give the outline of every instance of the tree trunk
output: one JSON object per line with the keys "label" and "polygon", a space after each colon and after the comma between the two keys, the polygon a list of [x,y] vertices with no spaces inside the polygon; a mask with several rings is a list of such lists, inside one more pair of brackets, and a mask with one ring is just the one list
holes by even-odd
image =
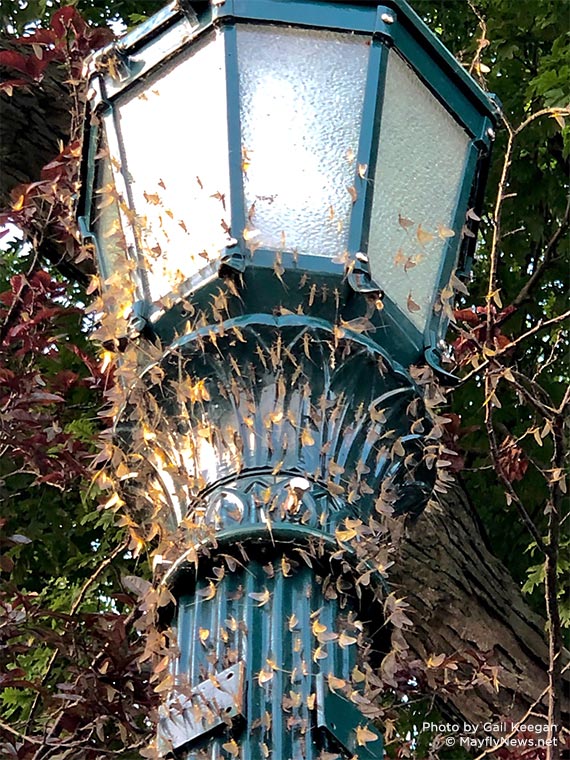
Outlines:
{"label": "tree trunk", "polygon": [[[14,200],[10,195],[16,186],[39,181],[42,168],[57,155],[70,136],[72,101],[69,90],[65,83],[65,74],[59,65],[51,63],[40,83],[35,82],[27,86],[15,86],[11,95],[0,91],[0,212],[10,207]],[[44,259],[52,263],[63,276],[86,285],[89,281],[89,276],[95,273],[94,263],[87,258],[77,265],[65,247],[46,237],[41,244],[39,252]],[[0,66],[0,78],[5,80],[25,78],[19,72]],[[11,50],[20,51],[20,47],[11,40],[0,37],[0,50]]]}
{"label": "tree trunk", "polygon": [[[71,117],[71,99],[64,81],[65,77],[57,66],[51,65],[41,83],[33,83],[25,87],[14,87],[12,95],[0,92],[0,162],[2,169],[0,173],[0,208],[10,204],[10,191],[18,184],[31,182],[39,179],[41,168],[59,153],[58,143],[68,139]],[[28,53],[28,48],[24,48],[5,38],[0,38],[0,50],[11,50]],[[0,71],[3,80],[26,78],[20,72],[3,67]]]}
{"label": "tree trunk", "polygon": [[[405,596],[413,611],[414,631],[407,638],[412,650],[425,661],[430,655],[461,653],[469,648],[492,653],[489,663],[499,666],[497,691],[490,682],[450,696],[447,701],[453,712],[469,723],[494,722],[501,718],[517,722],[523,719],[532,705],[537,703],[529,722],[538,724],[537,714],[545,716],[542,722],[546,723],[548,677],[547,673],[548,651],[545,635],[545,621],[531,611],[506,568],[487,548],[476,516],[466,494],[458,489],[443,499],[440,508],[428,507],[422,515],[409,526],[406,539],[402,542],[399,561],[391,569],[390,580]],[[570,708],[568,701],[561,707],[568,720]],[[567,670],[565,684],[567,695],[569,682]]]}

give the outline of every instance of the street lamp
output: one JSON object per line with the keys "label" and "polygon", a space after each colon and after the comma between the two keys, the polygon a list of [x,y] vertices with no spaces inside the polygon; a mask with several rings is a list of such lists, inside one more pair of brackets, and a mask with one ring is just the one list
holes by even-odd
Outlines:
{"label": "street lamp", "polygon": [[95,248],[104,291],[117,326],[114,338],[138,340],[140,384],[117,422],[118,437],[149,475],[140,492],[160,519],[178,531],[182,544],[165,579],[177,600],[175,619],[180,653],[174,667],[175,687],[163,711],[160,729],[162,751],[197,757],[316,758],[323,751],[362,758],[382,757],[381,736],[370,722],[377,714],[362,682],[369,685],[355,648],[368,636],[357,615],[379,626],[383,607],[362,610],[362,596],[377,602],[384,592],[385,539],[382,516],[421,511],[433,486],[434,433],[419,390],[425,362],[439,374],[442,343],[460,276],[468,270],[495,119],[496,107],[403,0],[358,3],[305,0],[230,0],[189,4],[178,0],[95,56],[90,63],[90,117],[80,226]]}

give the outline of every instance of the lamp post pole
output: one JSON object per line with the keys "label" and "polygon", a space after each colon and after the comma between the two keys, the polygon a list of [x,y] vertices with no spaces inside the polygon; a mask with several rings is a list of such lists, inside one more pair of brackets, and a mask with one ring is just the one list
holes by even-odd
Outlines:
{"label": "lamp post pole", "polygon": [[441,366],[442,343],[455,290],[468,266],[493,127],[494,106],[403,0],[362,3],[267,0],[227,0],[221,3],[173,3],[91,61],[91,113],[80,224],[97,251],[110,335],[117,347],[131,346],[119,363],[125,393],[115,430],[124,454],[125,497],[136,514],[146,513],[151,533],[170,531],[176,538],[162,558],[162,584],[176,601],[169,613],[178,643],[159,723],[159,752],[187,758],[382,758],[377,668],[391,656],[394,675],[398,653],[389,637],[394,601],[385,578],[391,555],[390,527],[400,514],[422,512],[433,487],[439,426],[432,414],[431,372],[446,375]]}

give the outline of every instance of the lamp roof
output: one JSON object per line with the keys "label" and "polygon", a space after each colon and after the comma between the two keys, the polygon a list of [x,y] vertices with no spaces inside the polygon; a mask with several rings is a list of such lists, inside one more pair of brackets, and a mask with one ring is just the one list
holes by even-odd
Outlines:
{"label": "lamp roof", "polygon": [[[117,41],[92,54],[87,61],[86,74],[107,72],[109,79],[121,80],[121,86],[110,86],[110,94],[123,88],[131,78],[130,72],[121,76],[121,71],[106,65],[110,58],[124,60],[135,54],[153,40],[182,21],[185,29],[180,45],[186,44],[216,23],[232,21],[275,23],[316,28],[326,28],[382,35],[376,19],[392,11],[398,22],[431,59],[435,61],[453,84],[467,95],[480,112],[496,123],[499,107],[496,98],[483,90],[434,33],[429,28],[406,0],[354,0],[350,3],[345,0],[227,0],[217,3],[207,0],[173,0],[153,16],[130,31]],[[140,65],[132,76],[137,77],[161,61],[153,61],[141,71]],[[177,50],[165,50],[166,58]]]}

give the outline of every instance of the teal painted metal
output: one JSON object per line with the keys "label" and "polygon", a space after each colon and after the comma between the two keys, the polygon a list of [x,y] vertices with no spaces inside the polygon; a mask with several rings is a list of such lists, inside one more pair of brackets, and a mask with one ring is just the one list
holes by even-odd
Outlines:
{"label": "teal painted metal", "polygon": [[262,21],[315,28],[326,28],[343,31],[373,32],[376,17],[375,8],[376,3],[366,3],[358,4],[343,2],[325,2],[306,0],[253,0],[228,0],[214,8],[213,21],[223,22],[227,18],[248,22]]}
{"label": "teal painted metal", "polygon": [[[440,101],[473,138],[455,211],[455,231],[460,232],[468,205],[477,206],[477,179],[484,176],[495,107],[403,0],[357,3],[309,0],[227,0],[193,14],[185,0],[179,0],[104,54],[119,56],[123,81],[96,72],[98,108],[105,108],[119,155],[124,156],[114,104],[131,86],[163,63],[159,50],[165,39],[168,60],[212,30],[224,37],[229,143],[230,176],[231,230],[236,243],[223,252],[219,270],[213,264],[188,280],[171,309],[151,302],[147,293],[134,306],[136,332],[143,343],[150,328],[164,348],[163,357],[144,372],[148,405],[157,411],[156,428],[173,449],[166,453],[188,479],[184,490],[174,490],[160,464],[149,458],[140,466],[164,493],[165,524],[176,530],[182,552],[163,580],[179,602],[171,612],[180,651],[173,673],[176,687],[162,709],[160,729],[163,751],[188,760],[218,760],[231,752],[242,760],[317,760],[323,751],[360,760],[383,757],[382,737],[358,707],[360,694],[350,677],[365,648],[340,643],[343,629],[381,656],[388,644],[371,632],[383,628],[381,600],[387,585],[358,541],[351,547],[341,538],[346,524],[359,524],[364,543],[368,524],[375,519],[378,494],[387,487],[394,514],[418,514],[425,506],[435,477],[423,457],[430,425],[407,367],[423,358],[438,369],[437,345],[446,324],[434,316],[424,337],[388,297],[381,312],[373,307],[377,287],[365,262],[353,257],[366,252],[373,189],[368,178],[355,177],[356,197],[349,228],[349,269],[338,262],[293,251],[279,252],[283,272],[274,273],[276,251],[257,250],[251,258],[241,234],[246,225],[243,181],[236,23],[272,23],[367,33],[371,43],[357,161],[372,175],[378,143],[387,55],[391,47],[399,51]],[[92,200],[99,129],[90,126],[81,224],[86,238],[93,234]],[[188,404],[175,394],[176,383],[187,388],[198,380],[206,387],[209,401]],[[436,290],[446,284],[458,258],[458,235],[448,243]],[[133,409],[125,408],[117,421],[117,436],[126,448],[133,440]],[[183,297],[203,316],[200,326],[181,337],[189,324]],[[377,733],[377,740],[358,744],[358,728]],[[370,586],[358,595],[358,573],[370,572]],[[117,176],[132,207],[128,175]],[[368,622],[368,636],[353,624],[357,616]],[[165,383],[153,386],[153,369],[164,373]],[[214,301],[224,297],[224,319]],[[100,261],[101,274],[108,277],[108,262]],[[206,446],[198,442],[207,425]]]}
{"label": "teal painted metal", "polygon": [[[207,599],[210,589],[208,579],[199,580],[192,594],[181,595],[176,621],[180,644],[180,654],[177,665],[180,680],[190,685],[212,678],[238,661],[244,664],[247,688],[243,694],[243,712],[228,726],[203,735],[186,745],[180,743],[178,750],[188,760],[223,757],[223,745],[235,739],[239,759],[252,760],[267,758],[317,760],[323,751],[335,752],[345,745],[353,757],[382,759],[382,738],[369,745],[373,752],[356,746],[356,729],[369,723],[344,693],[357,659],[356,645],[341,647],[334,641],[319,643],[319,636],[344,630],[356,639],[361,635],[359,630],[349,626],[337,600],[326,597],[315,583],[314,574],[294,549],[284,551],[277,547],[256,557],[252,548],[247,546],[248,566],[240,573],[224,574],[213,599]],[[162,719],[163,742],[168,745],[168,712]],[[336,694],[330,691],[329,684],[341,684]],[[315,622],[324,630],[319,635]]]}
{"label": "teal painted metal", "polygon": [[96,157],[99,138],[99,130],[88,127],[91,116],[88,110],[85,117],[84,132],[86,136],[83,150],[81,174],[83,178],[80,205],[82,213],[78,218],[78,227],[83,241],[93,245],[95,253],[98,270],[103,277],[110,276],[107,263],[102,256],[98,239],[94,232],[93,205],[93,200],[96,183],[95,177],[96,173]]}
{"label": "teal painted metal", "polygon": [[[376,28],[376,10],[378,2],[367,0],[361,4],[323,0],[241,0],[227,0],[215,8],[213,20],[221,21],[227,17],[234,20],[271,22],[320,28],[373,33]],[[385,0],[384,6],[395,11],[402,23],[401,28],[406,36],[394,44],[405,46],[411,53],[410,61],[421,73],[421,64],[426,61],[419,51],[425,51],[446,77],[451,79],[476,102],[482,114],[495,114],[495,109],[490,105],[488,96],[467,73],[405,0]],[[389,34],[395,39],[400,32],[390,30]]]}
{"label": "teal painted metal", "polygon": [[156,35],[157,29],[162,29],[175,23],[179,19],[181,14],[186,15],[191,12],[197,22],[197,18],[188,3],[173,0],[146,20],[138,24],[119,40],[117,44],[119,48],[128,52],[134,48],[142,45]]}
{"label": "teal painted metal", "polygon": [[[422,437],[411,429],[424,416],[417,392],[404,369],[393,365],[372,340],[349,331],[333,347],[330,323],[294,315],[279,317],[251,315],[214,327],[219,335],[209,348],[204,342],[205,332],[180,338],[159,364],[167,381],[203,379],[209,400],[195,417],[215,431],[206,454],[195,449],[190,471],[203,474],[189,501],[172,505],[179,518],[180,543],[189,547],[164,580],[179,601],[174,615],[180,652],[174,671],[177,688],[162,711],[161,733],[163,750],[191,760],[221,757],[221,746],[234,740],[241,760],[261,760],[269,748],[275,757],[316,760],[322,751],[339,752],[339,758],[382,758],[382,737],[358,746],[357,730],[377,731],[371,721],[353,705],[358,688],[350,679],[355,664],[362,666],[365,639],[379,658],[386,649],[384,637],[367,639],[356,620],[368,623],[370,631],[381,629],[381,603],[386,584],[358,545],[350,547],[342,535],[352,520],[363,527],[363,541],[382,485],[391,480],[394,511],[420,511],[431,490],[432,473],[422,464]],[[215,681],[238,661],[244,663],[246,684],[232,719],[208,721],[200,731],[185,714],[184,697],[199,690],[208,679]],[[161,413],[156,434],[177,430],[188,416],[169,381],[149,391]],[[275,345],[294,360],[285,361],[277,375],[266,360]],[[362,599],[355,593],[357,577],[368,569],[373,575]],[[172,444],[187,449],[195,434],[190,424]],[[380,442],[401,439],[402,451],[397,456]],[[203,552],[198,571],[189,559]],[[342,639],[341,632],[361,642],[359,647]],[[313,350],[308,358],[302,348],[307,337]],[[337,710],[347,700],[341,723]],[[195,543],[200,524],[204,539]],[[228,457],[230,431],[234,454]],[[235,328],[240,329],[240,341],[233,339]],[[311,381],[300,383],[294,377],[304,376]],[[351,474],[368,472],[361,480]],[[186,522],[195,526],[186,535]]]}
{"label": "teal painted metal", "polygon": [[[333,554],[339,550],[338,541],[323,530],[312,528],[298,522],[281,521],[276,523],[250,523],[244,526],[236,526],[215,532],[215,542],[206,537],[201,542],[194,544],[177,559],[164,575],[162,582],[175,590],[181,588],[188,576],[194,569],[190,561],[201,548],[211,552],[214,548],[221,553],[233,550],[238,543],[242,546],[270,544],[299,552],[317,543],[325,551]],[[241,487],[247,482],[246,488],[254,488],[261,484],[266,488],[274,485],[282,495],[290,495],[278,478],[272,480],[266,472],[239,481]],[[372,564],[364,562],[363,567],[370,572],[374,587],[389,593],[390,588],[384,576]],[[352,547],[343,544],[345,554],[354,565],[358,564],[358,556]],[[293,472],[284,474],[288,481],[298,477],[298,473]],[[228,481],[229,493],[235,496],[231,481]],[[228,493],[227,489],[216,493],[216,498],[222,493]],[[250,498],[248,493],[241,491],[249,502]],[[322,490],[317,487],[318,495],[323,496]],[[302,510],[299,519],[303,517]],[[252,503],[256,503],[255,496]]]}
{"label": "teal painted metal", "polygon": [[[204,337],[211,331],[217,332],[222,336],[226,331],[230,331],[236,327],[257,330],[275,331],[287,328],[298,328],[299,332],[306,330],[321,330],[327,334],[327,340],[331,341],[334,329],[330,322],[324,319],[293,314],[281,316],[276,316],[259,314],[247,314],[235,319],[212,325],[207,325],[174,341],[171,347],[173,351],[196,344],[200,337]],[[369,337],[352,331],[348,326],[343,332],[350,337],[353,343],[369,351],[372,356],[377,355],[390,364],[392,371],[406,381],[411,383],[408,372],[400,363],[391,358],[390,354]],[[296,335],[293,340],[297,340]]]}
{"label": "teal painted metal", "polygon": [[[406,408],[418,394],[407,373],[393,364],[370,340],[347,330],[338,349],[331,349],[332,331],[328,325],[294,316],[274,318],[267,316],[237,320],[220,325],[216,342],[221,352],[205,349],[206,332],[192,334],[175,343],[159,365],[168,377],[204,378],[210,401],[200,412],[220,433],[219,439],[211,443],[207,454],[197,455],[196,471],[208,470],[199,493],[221,482],[223,488],[229,487],[226,478],[235,479],[236,472],[278,468],[284,472],[301,474],[319,483],[339,485],[357,469],[359,461],[370,468],[366,481],[373,492],[359,496],[357,512],[373,512],[376,491],[389,475],[402,487],[402,495],[413,486],[420,504],[425,480],[427,492],[433,475],[418,465],[410,485],[403,461],[421,440],[410,433]],[[262,363],[276,340],[295,360],[309,382],[300,387],[293,379],[298,367],[289,363],[278,376]],[[166,420],[177,421],[181,411],[175,393],[162,388],[157,398]],[[389,430],[391,439],[401,437],[407,451],[399,457],[385,457],[382,448],[374,446]],[[228,443],[221,435],[225,428],[235,431],[237,451],[228,457]],[[337,505],[338,519],[356,514],[346,506]],[[317,417],[314,411],[322,406],[327,398],[331,412]],[[377,409],[384,409],[384,421],[375,423],[372,416]],[[248,366],[248,373],[236,377],[235,366]],[[338,521],[331,516],[330,529],[320,526],[333,535]],[[267,418],[280,413],[280,419],[267,428]],[[303,348],[307,339],[312,347],[311,358],[307,357]],[[253,511],[248,522],[255,524],[262,518]],[[343,470],[328,474],[333,461]],[[376,370],[379,360],[386,371],[383,377]],[[302,437],[302,429],[310,427],[310,436]],[[341,362],[344,347],[351,351]],[[240,331],[240,341],[235,340],[235,327]],[[299,420],[299,430],[292,426],[292,420]],[[331,356],[339,361],[333,368]],[[319,451],[327,443],[325,455]],[[230,527],[224,523],[219,529]]]}
{"label": "teal painted metal", "polygon": [[[323,276],[332,275],[340,279],[345,275],[345,268],[343,264],[327,258],[307,255],[300,252],[282,251],[280,253],[281,261],[284,267],[289,270],[306,272],[316,278]],[[276,251],[260,248],[255,250],[255,261],[252,267],[263,269],[273,269],[275,265],[276,255]]]}
{"label": "teal painted metal", "polygon": [[[227,252],[233,259],[233,265],[239,269],[243,269],[243,261],[246,257],[246,252],[242,235],[246,225],[245,200],[244,196],[242,162],[242,146],[240,116],[239,67],[237,41],[237,32],[234,25],[225,25],[224,30],[224,36],[226,67],[226,83],[228,122],[228,144],[230,184],[231,225],[232,236],[237,240],[235,249]],[[231,259],[224,263],[232,265]]]}
{"label": "teal painted metal", "polygon": [[[193,40],[212,24],[240,20],[247,22],[273,22],[317,28],[373,33],[378,30],[377,21],[377,3],[372,0],[358,4],[331,0],[228,0],[212,8],[208,7],[196,17],[196,25],[191,35],[187,36],[186,43]],[[385,0],[384,5],[389,9],[393,9],[398,17],[398,31],[390,29],[389,33],[395,40],[398,34],[406,34],[396,45],[403,45],[408,51],[402,51],[416,69],[422,74],[422,66],[427,60],[422,52],[440,69],[444,77],[448,78],[473,102],[481,113],[494,119],[497,110],[487,95],[467,73],[405,0]],[[118,44],[121,51],[128,55],[133,48],[139,48],[163,33],[165,28],[171,27],[176,21],[186,17],[191,4],[188,0],[177,3],[172,3],[141,26],[124,36]],[[132,80],[125,81],[126,87],[140,74],[133,72]],[[104,55],[115,49],[116,45],[104,50]]]}
{"label": "teal painted metal", "polygon": [[[403,0],[387,0],[381,7],[371,1],[356,5],[344,2],[323,3],[316,0],[255,0],[228,0],[192,17],[191,28],[180,37],[180,45],[191,44],[214,26],[219,27],[226,41],[226,65],[231,203],[231,231],[237,242],[223,253],[220,262],[222,275],[232,271],[243,272],[248,267],[274,269],[276,252],[257,250],[254,263],[242,240],[242,231],[246,226],[242,171],[239,78],[235,23],[271,22],[370,33],[372,40],[358,157],[358,164],[368,166],[368,177],[362,178],[356,172],[355,186],[359,191],[351,215],[348,249],[353,258],[349,265],[348,282],[357,292],[372,293],[381,289],[381,273],[370,273],[365,257],[373,189],[369,179],[377,149],[387,45],[393,46],[403,55],[429,88],[458,121],[473,135],[480,156],[487,152],[488,137],[486,133],[494,118],[495,106],[458,64]],[[112,83],[113,96],[108,98],[108,77],[100,76],[102,96],[109,99],[111,107],[117,94],[148,72],[141,52],[189,17],[188,3],[171,4],[142,28],[126,36],[115,49],[126,62],[132,54],[137,60],[122,84]],[[407,318],[401,307],[385,297],[385,329],[395,332],[388,342],[397,344],[402,338],[418,358],[425,348],[437,351],[437,340],[446,327],[436,316],[430,320],[423,336]],[[303,270],[317,278],[338,273],[339,282],[345,275],[344,267],[321,257],[304,256],[303,252],[284,251],[281,255],[281,264],[288,269]],[[144,266],[137,277],[148,302],[144,310],[153,317],[152,328],[161,336],[168,334],[173,317],[152,306]],[[447,284],[449,267],[458,261],[459,232],[464,221],[456,214],[456,236],[446,244],[446,259],[441,268],[442,277],[436,285],[436,292]],[[210,275],[206,271],[188,284],[188,291],[208,285]],[[476,174],[471,162],[464,178],[469,187],[463,188],[462,196],[470,194]],[[124,193],[132,207],[128,178],[124,178]],[[118,139],[118,151],[122,156],[122,144]],[[354,260],[356,253],[363,255]],[[134,239],[133,250],[138,246]]]}
{"label": "teal painted metal", "polygon": [[90,111],[86,111],[84,127],[84,132],[87,137],[83,151],[82,159],[81,176],[83,177],[82,190],[82,196],[81,200],[84,211],[84,215],[80,217],[83,221],[82,235],[90,234],[88,231],[91,225],[91,212],[95,187],[95,158],[97,150],[98,130],[89,128],[88,122],[91,117]]}
{"label": "teal painted metal", "polygon": [[[227,331],[237,328],[253,328],[266,326],[271,329],[278,329],[284,327],[296,327],[299,331],[320,329],[327,333],[329,340],[333,340],[335,329],[325,312],[324,317],[298,315],[274,316],[270,314],[264,314],[261,309],[256,313],[246,313],[218,324],[208,324],[177,339],[171,334],[168,339],[171,344],[167,353],[176,351],[193,343],[200,345],[200,341],[206,338],[210,332],[222,335]],[[363,346],[383,359],[389,362],[395,373],[405,378],[410,382],[408,371],[403,367],[407,364],[405,360],[411,349],[400,342],[400,349],[402,364],[392,358],[396,353],[393,346],[385,341],[363,334],[354,333],[347,327],[342,330],[348,335],[355,344]],[[377,330],[382,331],[382,327],[380,323]],[[185,323],[183,317],[180,323]]]}
{"label": "teal painted metal", "polygon": [[362,715],[350,701],[342,697],[336,692],[327,687],[325,680],[322,673],[317,676],[317,725],[341,747],[347,755],[373,759],[383,757],[383,742],[380,733],[366,726],[366,730],[376,735],[369,748],[367,743],[358,742],[357,728],[364,728],[362,721]]}

